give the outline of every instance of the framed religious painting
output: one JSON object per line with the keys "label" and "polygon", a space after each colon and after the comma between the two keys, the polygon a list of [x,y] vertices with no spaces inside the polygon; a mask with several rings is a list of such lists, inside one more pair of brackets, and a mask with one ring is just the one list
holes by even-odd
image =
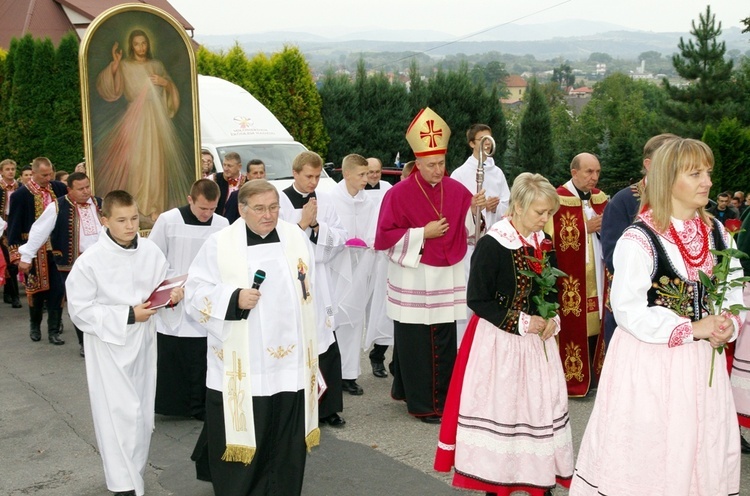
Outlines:
{"label": "framed religious painting", "polygon": [[183,26],[163,10],[144,4],[122,4],[104,12],[91,23],[82,41],[79,55],[86,162],[94,194],[101,197],[114,190],[125,190],[132,194],[138,206],[141,231],[149,230],[160,213],[186,203],[192,183],[200,177],[200,142],[196,68],[194,51]]}

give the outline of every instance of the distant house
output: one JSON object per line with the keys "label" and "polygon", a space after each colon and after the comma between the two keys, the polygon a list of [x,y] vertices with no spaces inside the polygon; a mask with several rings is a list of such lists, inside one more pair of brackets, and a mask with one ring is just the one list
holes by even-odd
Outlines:
{"label": "distant house", "polygon": [[502,104],[510,105],[515,104],[522,100],[524,95],[526,92],[528,85],[527,81],[519,75],[510,75],[504,79],[508,93],[506,98],[501,99]]}
{"label": "distant house", "polygon": [[585,86],[577,88],[569,87],[568,90],[568,95],[572,97],[578,97],[580,98],[591,97],[593,93],[593,89]]}
{"label": "distant house", "polygon": [[[56,46],[62,37],[70,31],[75,31],[80,41],[91,22],[101,13],[110,8],[127,2],[122,0],[4,0],[0,6],[0,48],[8,49],[12,38],[20,38],[29,33],[38,38],[49,37]],[[194,32],[193,26],[166,0],[140,0],[145,3],[161,9],[173,16],[185,29],[192,40]],[[194,47],[198,48],[198,44],[193,41]]]}

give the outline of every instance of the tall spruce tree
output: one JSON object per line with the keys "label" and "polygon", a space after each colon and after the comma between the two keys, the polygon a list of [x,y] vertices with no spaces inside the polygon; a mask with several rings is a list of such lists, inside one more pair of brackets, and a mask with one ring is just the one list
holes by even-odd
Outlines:
{"label": "tall spruce tree", "polygon": [[8,143],[9,155],[21,165],[28,163],[37,155],[38,151],[26,141],[32,130],[33,117],[36,110],[36,105],[33,99],[33,88],[35,84],[32,73],[34,49],[35,41],[30,33],[19,40],[13,55],[13,78],[10,98],[8,104],[9,115],[8,122]]}
{"label": "tall spruce tree", "polygon": [[35,40],[31,75],[32,79],[31,94],[33,102],[33,116],[29,133],[24,138],[25,144],[34,157],[39,156],[46,156],[51,159],[53,164],[59,165],[52,158],[55,152],[44,147],[48,135],[57,131],[57,126],[53,118],[53,107],[56,97],[54,83],[56,77],[55,70],[55,49],[49,37],[42,40]]}
{"label": "tall spruce tree", "polygon": [[357,92],[358,112],[359,147],[352,150],[367,156],[373,156],[378,158],[387,165],[393,162],[397,153],[406,145],[405,138],[405,128],[411,120],[408,98],[405,86],[398,81],[391,83],[386,75],[382,72],[374,74],[368,76],[363,60],[359,62],[356,76],[355,87]]}
{"label": "tall spruce tree", "polygon": [[311,73],[310,68],[300,50],[296,47],[285,46],[281,52],[274,54],[271,58],[273,78],[280,84],[281,92],[269,108],[292,135],[299,141],[322,156],[326,156],[328,144],[330,139],[323,124],[321,109],[322,103]]}
{"label": "tall spruce tree", "polygon": [[360,150],[360,142],[359,121],[361,113],[352,103],[357,101],[357,94],[353,83],[346,74],[336,74],[333,69],[329,69],[324,76],[319,92],[321,97],[323,122],[331,140],[328,149],[326,159],[338,166],[344,156],[356,150]]}
{"label": "tall spruce tree", "polygon": [[12,38],[9,49],[3,61],[2,68],[2,80],[0,83],[0,157],[11,157],[8,141],[8,134],[10,127],[10,117],[9,112],[13,75],[13,61],[18,42],[17,38]]}
{"label": "tall spruce tree", "polygon": [[448,124],[452,132],[446,158],[446,169],[452,171],[463,163],[470,152],[466,139],[466,131],[474,123],[484,123],[491,127],[498,146],[495,155],[501,164],[507,143],[507,132],[504,118],[496,89],[488,90],[483,82],[474,83],[466,63],[462,62],[456,71],[445,71],[440,68],[427,87],[427,105],[440,115]]}
{"label": "tall spruce tree", "polygon": [[673,56],[672,61],[676,72],[690,84],[683,86],[675,86],[669,83],[668,79],[664,77],[664,86],[670,99],[665,106],[666,114],[673,119],[674,128],[684,137],[700,138],[707,124],[717,124],[725,116],[733,117],[738,110],[733,100],[733,86],[731,82],[733,61],[724,59],[726,47],[724,42],[719,42],[718,38],[722,33],[721,22],[717,23],[709,4],[704,14],[700,14],[698,24],[693,20],[691,34],[695,39],[685,40],[681,37],[678,46],[680,53]]}
{"label": "tall spruce tree", "polygon": [[533,79],[526,95],[527,104],[520,123],[518,139],[519,165],[522,171],[538,173],[548,177],[554,172],[554,150],[549,107],[545,97],[536,80]]}
{"label": "tall spruce tree", "polygon": [[701,139],[713,150],[715,163],[712,178],[711,197],[715,198],[718,193],[726,190],[735,191],[739,190],[746,191],[750,188],[750,178],[747,173],[747,166],[750,161],[750,129],[746,128],[736,119],[725,118],[717,125],[708,125]]}
{"label": "tall spruce tree", "polygon": [[79,45],[77,35],[73,31],[62,38],[55,54],[55,75],[52,84],[55,96],[53,112],[54,129],[47,136],[43,146],[46,152],[58,169],[72,171],[77,163],[81,161],[83,154],[80,83],[79,77],[78,60]]}

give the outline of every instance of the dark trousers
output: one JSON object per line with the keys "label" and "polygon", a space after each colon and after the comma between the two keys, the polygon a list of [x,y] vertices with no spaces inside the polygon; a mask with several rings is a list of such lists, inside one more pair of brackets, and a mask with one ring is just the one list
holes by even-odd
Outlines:
{"label": "dark trousers", "polygon": [[18,277],[18,268],[16,264],[11,263],[8,248],[0,241],[0,248],[5,258],[7,266],[8,277],[6,280],[4,287],[4,295],[13,298],[19,298],[19,289],[17,275]]}
{"label": "dark trousers", "polygon": [[157,348],[158,352],[157,367],[157,380],[155,404],[155,412],[164,415],[191,417],[203,420],[205,415],[206,374],[207,368],[206,354],[207,350],[207,337],[178,337],[157,333]]}
{"label": "dark trousers", "polygon": [[323,354],[319,355],[319,369],[322,376],[326,383],[327,387],[319,401],[319,418],[325,418],[335,413],[339,413],[343,411],[343,398],[342,381],[341,358],[340,351],[337,342],[334,342]]}
{"label": "dark trousers", "polygon": [[59,333],[59,327],[61,322],[62,306],[64,295],[64,287],[63,278],[52,260],[51,252],[48,252],[49,289],[45,291],[40,291],[27,296],[30,309],[31,326],[41,326],[42,316],[41,310],[46,302],[48,313],[48,334],[55,335]]}
{"label": "dark trousers", "polygon": [[205,428],[207,435],[208,456],[211,478],[216,496],[295,496],[301,494],[306,458],[304,415],[304,391],[278,393],[269,397],[253,397],[254,425],[257,449],[251,463],[247,466],[240,462],[226,462],[221,460],[226,446],[222,393],[208,388],[206,398],[206,415]]}
{"label": "dark trousers", "polygon": [[369,358],[371,362],[384,363],[385,359],[385,355],[388,348],[388,345],[373,344],[373,346],[369,354]]}
{"label": "dark trousers", "polygon": [[393,384],[391,394],[394,399],[406,401],[408,413],[415,416],[442,415],[449,384],[457,351],[455,322],[428,325],[418,324],[406,324],[394,320]]}
{"label": "dark trousers", "polygon": [[[69,272],[67,271],[59,271],[63,287],[63,294],[65,295],[66,288],[65,285]],[[79,345],[83,347],[83,333],[74,323],[74,328],[76,333]]]}

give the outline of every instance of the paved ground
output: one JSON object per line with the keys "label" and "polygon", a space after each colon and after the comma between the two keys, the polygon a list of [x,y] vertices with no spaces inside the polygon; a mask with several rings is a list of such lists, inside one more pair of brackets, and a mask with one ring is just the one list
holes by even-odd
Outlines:
{"label": "paved ground", "polygon": [[[0,481],[0,496],[98,496],[107,494],[101,463],[96,447],[87,392],[83,359],[79,358],[75,335],[66,314],[65,346],[54,346],[47,343],[46,334],[39,344],[29,341],[27,329],[28,310],[24,301],[24,308],[16,311],[6,304],[0,304]],[[323,428],[322,444],[308,458],[303,495],[308,496],[402,495],[407,496],[470,494],[450,488],[448,475],[435,473],[431,467],[439,427],[424,424],[409,417],[403,404],[389,399],[390,379],[374,379],[364,359],[361,383],[366,395],[358,397],[346,396],[344,416],[348,424],[342,429]],[[201,427],[198,421],[158,417],[152,440],[145,492],[150,496],[209,496],[213,494],[210,484],[196,480],[189,456]],[[571,417],[576,450],[593,404],[593,399],[570,400]],[[743,459],[743,493],[750,490],[750,456]],[[567,496],[567,491],[557,488],[555,496]]]}

